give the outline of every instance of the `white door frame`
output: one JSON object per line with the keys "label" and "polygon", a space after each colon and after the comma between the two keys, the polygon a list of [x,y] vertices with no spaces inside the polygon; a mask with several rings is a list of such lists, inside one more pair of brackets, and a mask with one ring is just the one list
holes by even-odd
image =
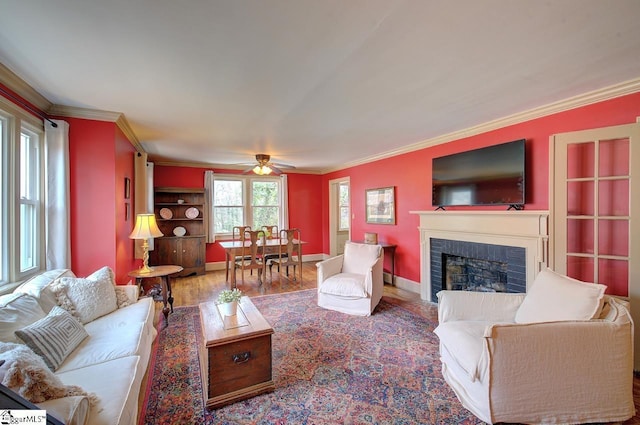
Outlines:
{"label": "white door frame", "polygon": [[[336,256],[338,251],[337,242],[337,235],[339,228],[338,206],[337,202],[340,184],[345,182],[350,184],[350,177],[341,177],[343,178],[334,179],[329,181],[329,231],[330,253],[330,257]],[[349,226],[349,238],[350,240],[351,226]],[[351,197],[350,195],[349,203],[351,204]]]}

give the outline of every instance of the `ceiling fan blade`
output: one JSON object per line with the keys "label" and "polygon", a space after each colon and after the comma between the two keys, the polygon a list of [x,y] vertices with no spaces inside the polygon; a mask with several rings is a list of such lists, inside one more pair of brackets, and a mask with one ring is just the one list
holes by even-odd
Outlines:
{"label": "ceiling fan blade", "polygon": [[275,166],[273,165],[275,164],[268,164],[269,168],[271,168],[273,174],[274,174],[278,175],[283,173],[283,171],[279,168]]}
{"label": "ceiling fan blade", "polygon": [[291,165],[280,163],[269,163],[269,166],[276,166],[277,168],[284,169],[295,169],[296,167]]}
{"label": "ceiling fan blade", "polygon": [[[255,168],[255,165],[253,165],[243,171],[242,174],[248,174],[252,173],[254,168]],[[241,165],[245,165],[247,164],[243,164]]]}

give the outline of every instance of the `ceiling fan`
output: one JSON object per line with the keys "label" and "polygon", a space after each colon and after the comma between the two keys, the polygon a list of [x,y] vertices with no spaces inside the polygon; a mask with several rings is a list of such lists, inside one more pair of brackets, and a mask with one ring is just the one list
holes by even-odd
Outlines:
{"label": "ceiling fan", "polygon": [[258,164],[252,167],[245,170],[242,174],[246,174],[253,173],[259,175],[268,175],[272,174],[278,175],[283,173],[283,169],[295,169],[295,167],[290,165],[270,162],[271,156],[267,154],[256,154],[255,158]]}

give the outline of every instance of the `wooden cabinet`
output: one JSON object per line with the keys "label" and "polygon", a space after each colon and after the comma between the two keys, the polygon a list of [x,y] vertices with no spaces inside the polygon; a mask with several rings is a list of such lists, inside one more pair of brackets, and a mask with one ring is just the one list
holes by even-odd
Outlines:
{"label": "wooden cabinet", "polygon": [[154,240],[154,249],[150,255],[150,261],[152,265],[178,265],[183,267],[183,271],[177,276],[198,275],[205,273],[205,254],[206,250],[204,219],[204,188],[186,188],[156,187],[155,192],[155,205],[154,210],[159,228],[164,235]]}
{"label": "wooden cabinet", "polygon": [[275,385],[272,378],[272,335],[275,331],[253,304],[249,297],[241,297],[236,316],[222,317],[216,305],[212,302],[199,304],[202,335],[202,344],[198,347],[204,400],[207,408],[217,408],[241,400],[275,390]]}

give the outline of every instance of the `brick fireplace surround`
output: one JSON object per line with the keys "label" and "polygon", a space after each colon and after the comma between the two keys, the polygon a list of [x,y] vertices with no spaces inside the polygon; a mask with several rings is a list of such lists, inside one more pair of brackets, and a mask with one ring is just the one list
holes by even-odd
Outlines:
{"label": "brick fireplace surround", "polygon": [[[442,250],[432,253],[432,249],[437,250],[443,245],[448,246],[478,246],[474,257],[492,256],[497,250],[509,253],[505,258],[508,268],[517,271],[507,280],[514,284],[512,292],[521,292],[529,286],[539,271],[546,266],[548,257],[548,211],[490,211],[410,211],[420,216],[420,289],[421,299],[437,302],[435,295],[442,287],[442,278],[437,269],[441,267]],[[482,245],[491,245],[485,249],[489,254],[484,255]],[[516,275],[521,274],[524,266],[524,278]],[[454,241],[471,243],[469,244],[459,244]],[[447,253],[459,255],[456,251]],[[521,255],[522,247],[525,255]]]}

